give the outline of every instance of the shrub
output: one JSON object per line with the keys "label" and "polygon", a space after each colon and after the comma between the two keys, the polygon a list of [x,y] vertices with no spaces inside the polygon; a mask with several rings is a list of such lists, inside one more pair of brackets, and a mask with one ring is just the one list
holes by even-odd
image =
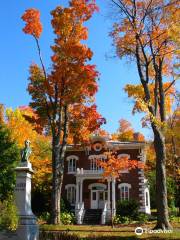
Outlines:
{"label": "shrub", "polygon": [[61,203],[60,201],[61,205],[61,212],[70,212],[71,210],[71,206],[69,202],[67,202],[69,201],[63,198],[61,198]]}
{"label": "shrub", "polygon": [[138,214],[139,204],[137,201],[132,199],[133,200],[126,201],[128,200],[121,201],[117,201],[117,211],[116,209],[117,215],[119,215],[125,217],[130,217],[128,218],[134,219],[136,218]]}
{"label": "shrub", "polygon": [[147,222],[149,218],[147,214],[143,213],[139,213],[136,218],[137,221],[139,221],[139,223],[146,223]]}
{"label": "shrub", "polygon": [[131,220],[129,217],[125,216],[116,215],[113,219],[113,223],[116,225],[117,224],[125,224],[130,222]]}
{"label": "shrub", "polygon": [[13,231],[17,229],[18,223],[18,218],[17,209],[12,198],[12,197],[8,200],[6,200],[2,202],[0,202],[0,229],[5,230],[9,230]]}
{"label": "shrub", "polygon": [[73,213],[64,212],[62,213],[61,214],[61,220],[62,224],[67,225],[74,224],[75,222],[75,217]]}
{"label": "shrub", "polygon": [[43,212],[38,218],[39,222],[43,222],[50,223],[50,213],[48,212]]}

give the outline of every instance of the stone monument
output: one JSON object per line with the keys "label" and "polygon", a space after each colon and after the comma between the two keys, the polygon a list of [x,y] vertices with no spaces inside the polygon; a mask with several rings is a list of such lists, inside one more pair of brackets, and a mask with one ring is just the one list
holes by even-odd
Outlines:
{"label": "stone monument", "polygon": [[31,153],[30,142],[29,140],[26,140],[24,149],[21,152],[21,160],[20,164],[16,167],[16,180],[15,195],[16,205],[18,210],[19,216],[19,224],[18,228],[16,232],[18,236],[18,240],[38,240],[39,238],[39,229],[37,223],[37,219],[33,213],[31,209],[31,177],[33,173],[32,166],[30,162],[28,161]]}

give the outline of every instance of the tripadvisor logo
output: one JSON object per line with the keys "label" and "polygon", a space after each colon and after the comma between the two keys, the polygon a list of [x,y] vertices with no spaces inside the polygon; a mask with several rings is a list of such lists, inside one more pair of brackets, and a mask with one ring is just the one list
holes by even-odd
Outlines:
{"label": "tripadvisor logo", "polygon": [[138,226],[135,230],[136,235],[142,235],[144,233],[154,234],[157,233],[155,234],[160,233],[171,233],[174,231],[170,230],[164,230],[160,229],[154,230],[146,228],[142,229],[144,228],[139,227]]}
{"label": "tripadvisor logo", "polygon": [[143,233],[143,228],[139,227],[138,226],[135,230],[135,233],[138,235],[142,235]]}

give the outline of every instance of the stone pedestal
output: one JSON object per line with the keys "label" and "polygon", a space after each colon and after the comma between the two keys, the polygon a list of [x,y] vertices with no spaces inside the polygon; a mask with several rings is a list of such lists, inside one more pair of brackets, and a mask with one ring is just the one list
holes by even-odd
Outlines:
{"label": "stone pedestal", "polygon": [[39,238],[39,229],[37,224],[37,220],[31,209],[31,177],[33,173],[31,163],[27,162],[21,162],[17,168],[15,169],[16,171],[16,180],[15,195],[16,205],[18,209],[19,217],[19,224],[16,234],[17,232],[18,238],[20,240],[38,240]]}

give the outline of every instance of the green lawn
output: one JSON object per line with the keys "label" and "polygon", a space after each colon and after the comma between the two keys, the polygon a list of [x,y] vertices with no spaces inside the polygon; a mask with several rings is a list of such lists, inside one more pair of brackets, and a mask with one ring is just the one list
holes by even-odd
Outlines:
{"label": "green lawn", "polygon": [[[43,225],[41,226],[41,230],[52,231],[65,231],[71,233],[69,234],[74,234],[78,235],[81,239],[87,239],[85,240],[92,239],[97,239],[97,237],[108,237],[105,239],[117,239],[115,240],[122,239],[180,239],[180,223],[173,223],[174,229],[172,233],[163,233],[165,234],[159,233],[154,233],[148,234],[144,233],[140,236],[137,236],[134,231],[138,224],[134,225],[124,225],[117,227],[113,228],[110,226],[95,226],[69,225],[65,226]],[[151,224],[146,224],[140,226],[143,228],[152,229],[153,227],[152,222]]]}

